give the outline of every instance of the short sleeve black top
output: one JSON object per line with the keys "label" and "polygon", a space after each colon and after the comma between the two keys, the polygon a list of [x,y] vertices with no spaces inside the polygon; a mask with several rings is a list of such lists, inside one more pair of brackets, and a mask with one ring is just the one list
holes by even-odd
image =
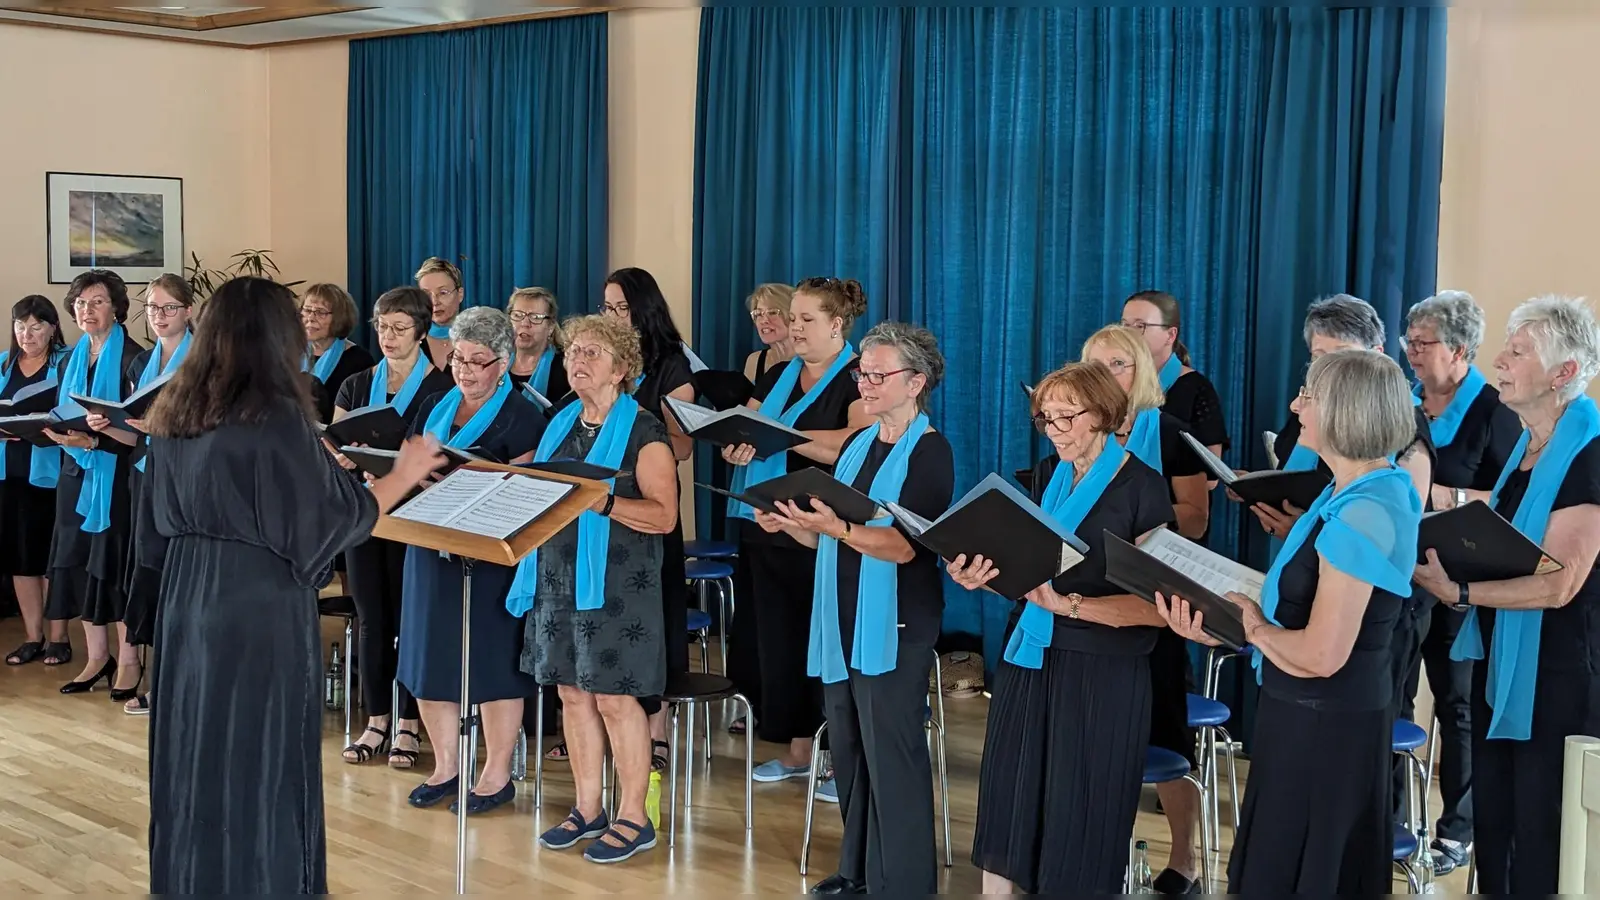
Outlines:
{"label": "short sleeve black top", "polygon": [[1211,381],[1199,371],[1190,371],[1179,376],[1167,391],[1163,411],[1182,421],[1203,445],[1228,447],[1230,443],[1220,396]]}
{"label": "short sleeve black top", "polygon": [[1492,490],[1522,432],[1522,426],[1516,414],[1501,403],[1496,388],[1485,385],[1466,411],[1451,443],[1438,447],[1433,482],[1447,487],[1486,491]]}
{"label": "short sleeve black top", "polygon": [[[335,404],[336,408],[350,412],[369,406],[370,391],[376,372],[376,365],[350,376],[340,386]],[[398,411],[404,416],[408,415],[422,399],[446,392],[454,386],[453,380],[447,371],[434,369],[425,375],[412,400],[411,409]],[[385,390],[385,402],[392,401],[395,395]],[[419,359],[418,365],[429,365],[426,359]]]}
{"label": "short sleeve black top", "polygon": [[[1581,677],[1591,683],[1600,675],[1600,564],[1590,571],[1572,600],[1563,607],[1543,610],[1538,670],[1542,687],[1545,673],[1560,673]],[[1557,493],[1551,511],[1587,504],[1600,505],[1600,438],[1596,438],[1576,455]],[[1519,469],[1510,474],[1499,495],[1495,510],[1510,521],[1519,508],[1529,485],[1531,472]],[[1497,610],[1478,606],[1477,610],[1486,648],[1490,646]]]}
{"label": "short sleeve black top", "polygon": [[[1200,458],[1182,437],[1185,432],[1193,433],[1193,429],[1177,417],[1163,411],[1159,421],[1162,473],[1167,479],[1204,474],[1208,472]],[[1203,444],[1207,443],[1205,439],[1195,435]]]}
{"label": "short sleeve black top", "polygon": [[[10,364],[9,359],[6,366],[0,372],[0,400],[10,400],[19,392],[33,385],[41,383],[53,375],[53,369],[47,364],[41,365],[33,375],[27,375],[19,368]],[[32,445],[19,439],[4,442],[6,466],[6,480],[19,484],[25,484],[31,475]]]}
{"label": "short sleeve black top", "polygon": [[[547,425],[547,420],[534,403],[516,392],[510,392],[495,418],[473,445],[491,458],[508,463],[536,449]],[[429,416],[444,396],[443,392],[428,397],[416,405],[411,430],[411,434],[419,434],[424,430]]]}
{"label": "short sleeve black top", "polygon": [[[1127,593],[1106,579],[1105,531],[1129,542],[1158,527],[1175,524],[1175,515],[1169,495],[1169,488],[1163,476],[1130,454],[1074,533],[1090,548],[1083,561],[1053,580],[1052,585],[1059,594],[1078,593],[1086,597],[1102,597]],[[1052,647],[1106,655],[1142,655],[1153,649],[1158,628],[1143,626],[1115,628],[1056,615]],[[1034,465],[1032,499],[1039,504],[1061,460],[1052,455]],[[1011,616],[1013,627],[1025,603],[1019,601]]]}
{"label": "short sleeve black top", "polygon": [[[939,556],[906,536],[916,553],[913,561],[897,565],[897,598],[901,643],[931,647],[940,635],[943,611],[943,589]],[[945,512],[951,503],[954,484],[954,454],[945,436],[931,429],[923,434],[909,456],[906,476],[898,501],[900,505],[932,521]],[[838,547],[837,580],[841,636],[846,660],[852,652],[862,554],[843,542]],[[895,445],[874,440],[851,486],[865,494]]]}
{"label": "short sleeve black top", "polygon": [[[643,380],[635,391],[633,396],[640,406],[653,414],[659,419],[664,418],[663,401],[673,390],[692,383],[690,366],[687,358],[680,348],[675,348],[661,358],[652,369],[644,374]],[[549,397],[553,401],[557,398]]]}
{"label": "short sleeve black top", "polygon": [[[374,366],[376,362],[368,351],[359,345],[351,344],[344,351],[323,386],[323,390],[315,396],[319,420],[325,424],[331,421],[333,409],[340,388],[348,378]],[[320,356],[307,360],[307,371],[314,371]]]}

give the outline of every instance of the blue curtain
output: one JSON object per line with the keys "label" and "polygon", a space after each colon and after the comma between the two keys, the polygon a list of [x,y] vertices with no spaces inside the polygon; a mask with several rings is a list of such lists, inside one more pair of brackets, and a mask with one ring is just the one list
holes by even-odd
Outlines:
{"label": "blue curtain", "polygon": [[[1185,341],[1223,396],[1236,460],[1257,462],[1260,429],[1277,427],[1298,379],[1298,327],[1306,305],[1317,296],[1346,289],[1371,297],[1388,318],[1432,291],[1441,156],[1444,10],[1096,9],[706,9],[702,18],[695,231],[696,335],[708,363],[734,365],[755,343],[740,300],[756,282],[825,274],[862,279],[872,301],[870,320],[887,315],[928,325],[947,355],[947,384],[934,395],[933,418],[955,447],[958,488],[1031,463],[1043,450],[1029,428],[1017,383],[1072,359],[1089,333],[1117,317],[1122,297],[1143,287],[1170,290],[1183,301]],[[998,660],[1008,604],[952,589],[947,596],[946,630],[982,635],[986,660]],[[1242,530],[1235,506],[1219,501],[1213,535],[1221,550],[1238,549]]]}
{"label": "blue curtain", "polygon": [[376,296],[391,287],[408,284],[422,259],[438,255],[458,264],[464,274],[467,305],[503,306],[514,287],[538,284],[552,289],[567,309],[587,309],[599,295],[606,272],[608,227],[607,26],[605,15],[585,15],[452,31],[354,41],[350,51],[348,155],[349,288],[367,319]]}

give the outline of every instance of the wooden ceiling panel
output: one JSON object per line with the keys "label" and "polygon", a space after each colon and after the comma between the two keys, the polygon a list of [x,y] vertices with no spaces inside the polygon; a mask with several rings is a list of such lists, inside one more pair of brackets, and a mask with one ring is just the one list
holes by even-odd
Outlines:
{"label": "wooden ceiling panel", "polygon": [[295,20],[309,17],[364,10],[372,7],[350,6],[279,7],[197,7],[192,9],[185,7],[120,7],[92,8],[43,5],[24,7],[0,7],[13,11],[114,23],[178,29],[190,32],[205,32],[217,29]]}

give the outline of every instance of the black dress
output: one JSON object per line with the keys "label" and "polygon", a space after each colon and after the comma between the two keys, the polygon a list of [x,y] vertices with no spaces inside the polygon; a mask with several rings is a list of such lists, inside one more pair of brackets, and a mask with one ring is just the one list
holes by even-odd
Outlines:
{"label": "black dress", "polygon": [[[1486,701],[1487,663],[1474,665],[1471,716],[1474,779],[1472,787],[1475,851],[1480,891],[1485,894],[1555,894],[1559,858],[1564,748],[1567,735],[1600,735],[1600,568],[1592,569],[1572,600],[1563,607],[1543,610],[1530,739],[1522,741],[1487,738],[1492,713]],[[1577,454],[1552,504],[1552,511],[1580,505],[1600,505],[1600,442],[1598,438]],[[1529,472],[1513,471],[1502,488],[1496,510],[1508,520],[1514,516],[1529,485]],[[1477,610],[1485,649],[1491,648],[1497,611],[1479,606]]]}
{"label": "black dress", "polygon": [[[409,546],[405,558],[397,676],[403,687],[418,699],[456,703],[460,698],[462,569],[459,559],[442,557],[438,552]],[[516,569],[478,561],[474,567],[472,584],[470,702],[478,703],[533,697],[538,685],[518,669],[523,643],[521,620],[508,612],[504,603]],[[474,444],[495,458],[511,461],[533,452],[544,432],[546,420],[531,401],[512,391],[493,421]],[[416,409],[412,433],[420,433],[442,394],[426,398]]]}
{"label": "black dress", "polygon": [[[376,365],[376,361],[365,348],[353,343],[347,347],[325,382],[319,382],[321,389],[314,394],[320,421],[325,424],[331,421],[334,406],[341,387],[346,380],[357,373],[367,370]],[[307,371],[314,371],[317,362],[322,356],[317,356],[308,360]]]}
{"label": "black dress", "polygon": [[[823,721],[821,682],[807,676],[808,639],[813,598],[816,553],[785,534],[768,534],[752,521],[740,519],[740,557],[749,570],[752,590],[739,600],[742,606],[760,605],[757,621],[763,706],[757,729],[761,740],[781,744],[812,737]],[[804,431],[844,429],[848,424],[850,404],[859,399],[859,391],[850,374],[859,367],[854,358],[823,386],[814,402],[797,417],[794,428]],[[784,365],[766,371],[754,386],[754,402],[761,403],[781,378]],[[820,464],[796,452],[786,453],[786,472],[815,467],[831,473],[833,466]],[[804,395],[798,379],[784,407],[794,406]]]}
{"label": "black dress", "polygon": [[[110,524],[105,530],[92,534],[82,530],[83,518],[76,510],[85,474],[68,452],[63,451],[49,564],[49,582],[46,616],[50,620],[82,619],[87,623],[100,626],[122,621],[126,610],[126,563],[131,530],[129,479],[134,448],[109,438],[101,438],[100,449],[117,457],[111,493]],[[141,371],[137,366],[143,348],[124,332],[121,362],[120,399],[127,396]],[[71,354],[59,364],[58,379],[64,374]],[[96,364],[88,366],[88,383],[92,385]]]}
{"label": "black dress", "polygon": [[[1248,892],[1280,897],[1291,893],[1390,894],[1394,820],[1391,805],[1391,749],[1394,696],[1391,643],[1407,599],[1374,587],[1347,663],[1330,678],[1296,678],[1264,659],[1251,770],[1229,868],[1229,893]],[[1304,629],[1309,621],[1318,587],[1320,558],[1315,543],[1324,526],[1318,521],[1280,575],[1277,620],[1285,630]]]}
{"label": "black dress", "polygon": [[150,887],[152,893],[326,893],[326,874],[321,755],[321,647],[316,592],[329,581],[333,557],[370,532],[379,513],[370,491],[331,459],[305,415],[286,402],[261,423],[226,425],[191,440],[153,438],[147,470],[154,531],[166,541],[150,736]]}
{"label": "black dress", "polygon": [[[12,440],[3,443],[6,464],[4,480],[0,480],[0,574],[23,577],[40,577],[47,573],[56,513],[56,492],[54,487],[40,487],[32,483],[33,446],[24,441]],[[4,381],[0,383],[0,400],[9,400],[20,390],[42,382],[54,374],[50,365],[43,365],[31,376],[26,375],[16,366],[6,367]],[[61,460],[66,455],[59,450],[50,450]]]}
{"label": "black dress", "polygon": [[[942,575],[938,556],[907,537],[916,552],[913,561],[896,566],[898,641],[895,669],[872,677],[850,668],[846,680],[824,686],[830,745],[844,827],[838,872],[873,893],[932,894],[937,892],[932,775],[925,729],[929,673],[942,623],[943,605]],[[953,451],[943,434],[929,429],[911,452],[898,503],[931,521],[950,507],[954,483]],[[859,599],[862,554],[841,542],[837,556],[838,623],[844,660],[850,661]],[[851,486],[867,491],[895,445],[874,440]]]}
{"label": "black dress", "polygon": [[[1473,664],[1469,661],[1453,662],[1448,656],[1465,618],[1466,613],[1424,597],[1428,611],[1423,614],[1422,627],[1425,631],[1418,660],[1413,662],[1406,676],[1399,716],[1409,720],[1414,718],[1414,702],[1422,669],[1426,669],[1438,724],[1440,746],[1439,775],[1443,806],[1434,835],[1465,844],[1473,842],[1470,692]],[[1519,438],[1522,428],[1518,416],[1500,402],[1497,390],[1486,384],[1466,411],[1452,442],[1438,447],[1433,480],[1437,485],[1490,492]]]}
{"label": "black dress", "polygon": [[[762,703],[757,620],[760,612],[754,603],[736,605],[735,613],[729,625],[728,646],[728,676],[749,702],[752,715],[759,721]],[[748,565],[741,555],[730,561],[734,567],[733,586],[735,598],[750,598],[754,597]],[[713,484],[726,486],[732,469],[718,454],[712,453]],[[767,370],[770,348],[764,346],[756,355],[753,382],[759,382]],[[726,532],[737,539],[740,529],[735,520]],[[711,521],[722,521],[721,511],[716,510]]]}
{"label": "black dress", "polygon": [[[1120,893],[1141,786],[1149,730],[1151,693],[1149,656],[1159,629],[1148,627],[1113,628],[1057,615],[1052,643],[1039,670],[1001,662],[997,665],[981,766],[972,864],[1009,880],[1025,893]],[[1176,521],[1163,476],[1130,455],[1075,532],[1090,547],[1084,561],[1052,581],[1055,591],[1097,597],[1127,593],[1105,580],[1105,531],[1131,542],[1152,529]],[[1032,469],[1033,496],[1040,501],[1060,460],[1051,456]],[[1012,614],[1010,628],[1014,631],[1023,603]]]}
{"label": "black dress", "polygon": [[[373,537],[350,548],[345,555],[345,570],[349,590],[356,609],[360,644],[356,658],[359,669],[363,707],[369,716],[385,716],[393,713],[391,686],[395,680],[398,657],[396,642],[399,633],[405,545]],[[341,386],[334,406],[347,412],[369,406],[369,394],[376,367],[348,377]],[[426,374],[412,399],[411,410],[428,397],[448,391],[454,385],[447,372],[435,369]],[[404,688],[400,688],[400,719],[414,719],[418,716],[415,700]],[[431,366],[424,352],[416,364]],[[395,396],[385,390],[385,402],[392,402]],[[397,410],[404,417],[411,409]]]}

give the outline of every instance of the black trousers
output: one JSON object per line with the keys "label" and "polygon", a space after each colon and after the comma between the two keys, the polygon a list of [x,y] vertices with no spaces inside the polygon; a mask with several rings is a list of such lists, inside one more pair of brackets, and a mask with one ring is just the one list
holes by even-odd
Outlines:
{"label": "black trousers", "polygon": [[[1414,716],[1415,674],[1420,665],[1423,632],[1428,626],[1428,618],[1433,599],[1417,588],[1415,596],[1406,600],[1406,605],[1397,621],[1391,641],[1391,680],[1393,688],[1393,698],[1390,712],[1392,717],[1410,719]],[[1390,794],[1395,823],[1404,822],[1406,814],[1405,795],[1407,780],[1411,774],[1410,764],[1400,755],[1394,753],[1391,757],[1391,785]]]}
{"label": "black trousers", "polygon": [[[373,538],[350,549],[346,554],[346,575],[357,613],[359,646],[357,660],[363,704],[369,716],[384,716],[396,712],[391,707],[391,693],[398,663],[397,639],[400,626],[403,575],[406,545]],[[419,716],[416,699],[403,686],[399,688],[400,705],[399,718],[411,720]]]}
{"label": "black trousers", "polygon": [[900,644],[896,668],[890,672],[870,677],[851,669],[847,680],[823,687],[844,831],[838,870],[843,876],[866,886],[869,893],[932,894],[937,893],[932,772],[925,726],[931,646]]}
{"label": "black trousers", "polygon": [[1465,844],[1473,842],[1472,786],[1471,693],[1472,661],[1456,662],[1450,659],[1449,652],[1465,620],[1465,614],[1436,601],[1423,625],[1426,629],[1418,663],[1413,665],[1408,673],[1401,716],[1410,719],[1414,714],[1414,702],[1422,672],[1425,667],[1438,721],[1438,767],[1443,809],[1436,826],[1435,836]]}
{"label": "black trousers", "polygon": [[[663,554],[661,570],[661,580],[667,672],[668,676],[687,673],[690,667],[689,662],[687,620],[689,592],[686,579],[686,562],[681,521],[673,530],[663,536]],[[647,716],[655,715],[663,705],[660,697],[642,697],[639,701]]]}
{"label": "black trousers", "polygon": [[758,621],[763,709],[758,732],[762,741],[786,744],[795,739],[810,739],[822,723],[822,693],[820,681],[806,675],[816,556],[815,551],[796,547],[758,545],[748,547],[754,595],[751,601],[762,605]]}
{"label": "black trousers", "polygon": [[734,561],[734,591],[736,600],[735,615],[729,624],[728,645],[728,676],[750,703],[752,715],[759,721],[761,713],[761,677],[758,622],[759,606],[755,601],[748,561],[749,545],[741,540],[739,558]]}

